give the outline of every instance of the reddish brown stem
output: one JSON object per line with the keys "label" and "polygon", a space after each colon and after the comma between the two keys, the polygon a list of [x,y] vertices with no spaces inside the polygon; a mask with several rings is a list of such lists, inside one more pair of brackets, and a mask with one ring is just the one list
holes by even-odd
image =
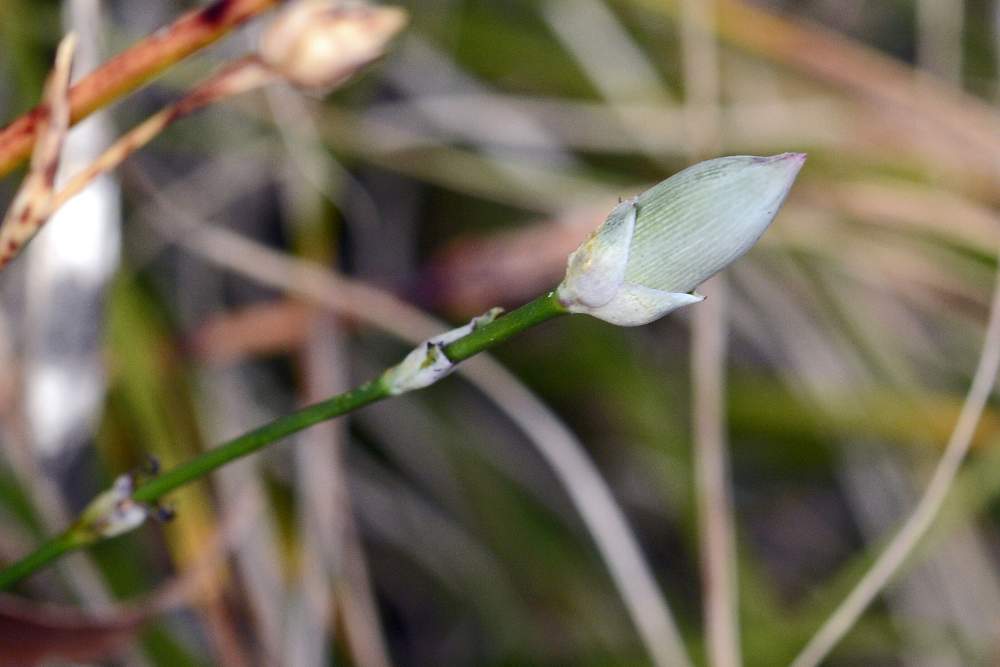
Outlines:
{"label": "reddish brown stem", "polygon": [[[96,70],[79,81],[70,91],[71,123],[75,123],[114,100],[136,89],[175,63],[220,38],[237,26],[284,0],[217,0],[208,6],[185,14],[171,25],[152,34],[106,62]],[[30,153],[36,137],[39,122],[44,113],[42,107],[36,107],[0,130],[0,178],[17,167]]]}

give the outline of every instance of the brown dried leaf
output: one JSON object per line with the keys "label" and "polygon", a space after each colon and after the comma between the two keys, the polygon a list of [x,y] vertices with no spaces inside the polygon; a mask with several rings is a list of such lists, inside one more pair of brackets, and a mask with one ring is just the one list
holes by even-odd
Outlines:
{"label": "brown dried leaf", "polygon": [[69,101],[68,97],[70,74],[76,41],[75,35],[71,33],[64,38],[58,48],[53,69],[46,84],[44,113],[40,120],[39,129],[29,171],[0,226],[0,269],[7,265],[47,220],[52,213],[51,206],[55,179],[59,164],[63,145],[69,124]]}

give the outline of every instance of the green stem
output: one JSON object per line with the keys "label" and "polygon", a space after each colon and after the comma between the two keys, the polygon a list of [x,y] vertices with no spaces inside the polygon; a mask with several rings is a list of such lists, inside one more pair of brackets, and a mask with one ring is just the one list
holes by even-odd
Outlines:
{"label": "green stem", "polygon": [[30,554],[0,571],[0,590],[5,590],[29,575],[65,554],[82,546],[81,542],[74,531],[71,529],[47,541]]}
{"label": "green stem", "polygon": [[380,380],[374,380],[331,398],[283,416],[265,425],[207,451],[171,469],[139,486],[132,495],[137,502],[152,503],[172,491],[200,478],[230,462],[249,455],[290,435],[316,424],[342,415],[389,396],[387,389]]}
{"label": "green stem", "polygon": [[508,339],[519,332],[552,318],[568,313],[559,302],[554,290],[545,294],[484,326],[479,327],[468,335],[444,347],[444,351],[450,360],[457,363]]}
{"label": "green stem", "polygon": [[[220,445],[145,482],[134,491],[131,499],[143,503],[152,503],[180,487],[205,476],[228,463],[256,452],[290,435],[316,424],[345,414],[390,396],[388,387],[381,377],[322,402],[303,408]],[[517,333],[566,312],[552,291],[476,330],[443,348],[445,353],[455,364],[503,342]],[[66,553],[92,544],[96,539],[82,539],[80,531],[71,529],[42,545],[34,552],[0,571],[0,590],[4,590]]]}

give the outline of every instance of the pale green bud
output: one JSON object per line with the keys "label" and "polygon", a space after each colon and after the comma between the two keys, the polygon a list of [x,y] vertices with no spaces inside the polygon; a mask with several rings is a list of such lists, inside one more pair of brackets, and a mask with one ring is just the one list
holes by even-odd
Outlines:
{"label": "pale green bud", "polygon": [[802,153],[787,153],[769,157],[739,156],[719,158],[694,165],[614,208],[602,225],[569,257],[566,276],[558,288],[559,301],[572,313],[586,313],[618,325],[631,326],[648,323],[677,308],[701,301],[704,297],[691,293],[694,288],[747,252],[762,235],[776,215],[806,157]]}

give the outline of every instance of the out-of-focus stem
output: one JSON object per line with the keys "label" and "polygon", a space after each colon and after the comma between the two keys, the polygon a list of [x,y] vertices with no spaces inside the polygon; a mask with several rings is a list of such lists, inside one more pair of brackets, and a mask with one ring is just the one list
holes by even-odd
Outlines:
{"label": "out-of-focus stem", "polygon": [[[75,123],[137,88],[180,60],[217,40],[234,28],[282,1],[278,0],[217,0],[204,8],[187,13],[171,25],[152,34],[108,61],[74,85],[70,91],[71,123]],[[30,153],[36,139],[39,122],[44,115],[44,107],[38,106],[0,130],[0,177],[4,176],[24,161]]]}
{"label": "out-of-focus stem", "polygon": [[[312,3],[298,3],[296,8],[282,16],[267,34],[259,55],[246,56],[229,64],[196,86],[181,99],[148,119],[122,137],[92,164],[75,176],[62,192],[49,196],[50,189],[44,191],[45,199],[43,204],[27,210],[10,241],[5,241],[0,256],[0,269],[13,260],[38,230],[59,207],[82,190],[96,177],[118,166],[131,154],[149,142],[174,121],[205,106],[283,78],[301,87],[312,89],[321,82],[326,90],[337,88],[384,53],[385,46],[406,24],[407,14],[399,8],[375,8],[362,5],[321,5],[318,14]],[[64,89],[62,96],[63,128],[66,124],[68,103]],[[35,170],[50,180],[55,168]],[[216,4],[223,13],[233,2]],[[50,100],[46,108],[56,108]],[[58,165],[58,150],[53,158]],[[66,65],[64,77],[69,77]]]}
{"label": "out-of-focus stem", "polygon": [[94,161],[81,171],[73,176],[63,189],[51,196],[43,209],[14,227],[5,220],[4,229],[16,234],[0,254],[0,269],[4,268],[19,255],[27,243],[59,208],[83,190],[99,176],[116,168],[131,155],[151,141],[175,121],[197,110],[214,103],[268,84],[280,76],[254,56],[247,56],[229,64],[192,89],[187,95],[149,118],[121,137]]}
{"label": "out-of-focus stem", "polygon": [[692,370],[694,401],[693,413],[695,448],[694,465],[705,627],[707,650],[711,667],[738,667],[742,664],[739,642],[735,531],[731,487],[728,442],[725,426],[725,389],[727,321],[726,316],[727,284],[718,276],[703,287],[708,298],[692,317]]}
{"label": "out-of-focus stem", "polygon": [[278,76],[254,56],[247,56],[228,65],[195,87],[181,99],[155,114],[122,136],[85,169],[73,176],[67,184],[53,197],[50,209],[53,212],[82,190],[96,177],[117,167],[132,154],[147,144],[174,122],[196,111],[209,105],[268,84]]}
{"label": "out-of-focus stem", "polygon": [[[710,667],[738,667],[742,664],[738,608],[735,530],[725,416],[726,342],[729,327],[726,315],[727,286],[721,275],[702,286],[708,299],[692,316],[693,455],[706,653]],[[714,34],[718,0],[679,0],[681,44],[685,89],[685,120],[689,138],[688,153],[694,162],[716,152],[720,141],[720,111],[721,83],[718,45]]]}
{"label": "out-of-focus stem", "polygon": [[925,536],[940,513],[962,464],[970,448],[985,405],[994,387],[1000,367],[1000,271],[996,276],[989,317],[978,363],[965,401],[949,440],[917,505],[856,585],[825,621],[792,663],[792,667],[815,667],[821,664],[903,566]]}

